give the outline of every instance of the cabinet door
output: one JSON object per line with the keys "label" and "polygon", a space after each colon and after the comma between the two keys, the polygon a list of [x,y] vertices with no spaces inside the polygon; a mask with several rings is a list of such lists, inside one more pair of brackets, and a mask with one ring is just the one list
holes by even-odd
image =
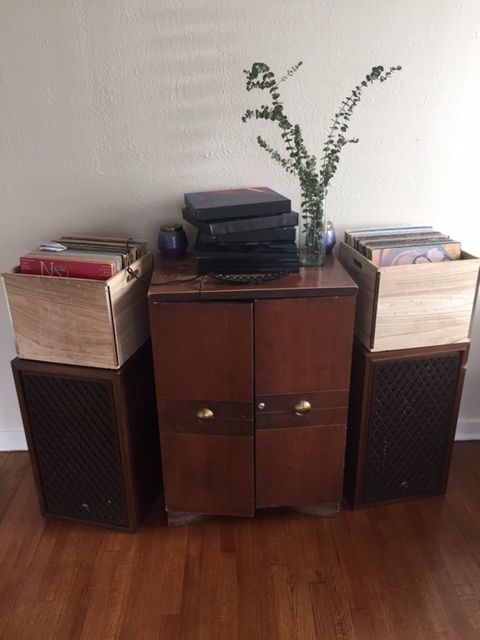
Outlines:
{"label": "cabinet door", "polygon": [[254,514],[253,422],[253,308],[251,303],[224,303],[208,302],[180,303],[151,303],[150,312],[166,508],[171,512],[191,512],[195,513],[250,516]]}
{"label": "cabinet door", "polygon": [[255,302],[255,384],[256,428],[256,503],[257,507],[318,505],[341,502],[345,440],[355,301],[353,296],[340,297],[264,300]]}

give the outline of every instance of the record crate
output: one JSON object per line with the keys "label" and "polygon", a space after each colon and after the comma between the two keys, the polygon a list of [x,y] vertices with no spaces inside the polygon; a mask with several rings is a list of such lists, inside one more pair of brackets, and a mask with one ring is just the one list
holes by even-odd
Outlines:
{"label": "record crate", "polygon": [[384,267],[378,267],[356,250],[342,242],[339,248],[339,260],[359,287],[356,310],[355,333],[357,339],[371,352],[376,352],[469,342],[472,320],[478,288],[480,259],[463,251],[459,260]]}
{"label": "record crate", "polygon": [[147,291],[153,267],[153,256],[147,254],[133,263],[130,269],[135,275],[124,269],[105,281],[23,274],[17,268],[2,274],[12,327],[15,338],[16,352],[19,358],[118,370],[149,337]]}

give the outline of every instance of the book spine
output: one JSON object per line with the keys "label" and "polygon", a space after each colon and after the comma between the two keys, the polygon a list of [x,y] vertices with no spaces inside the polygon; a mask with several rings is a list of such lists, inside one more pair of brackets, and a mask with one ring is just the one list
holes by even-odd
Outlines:
{"label": "book spine", "polygon": [[300,265],[298,261],[288,265],[273,265],[269,266],[249,265],[243,265],[240,267],[233,265],[224,264],[220,265],[207,263],[201,261],[197,261],[197,275],[220,274],[255,274],[264,273],[269,274],[281,272],[290,273],[299,273]]}
{"label": "book spine", "polygon": [[205,221],[219,219],[226,219],[246,216],[253,217],[286,213],[291,211],[291,200],[280,200],[282,201],[265,202],[225,206],[209,207],[199,209],[195,209],[191,204],[186,204],[195,217],[196,221]]}
{"label": "book spine", "polygon": [[229,222],[219,222],[203,223],[208,225],[208,229],[211,235],[222,235],[230,233],[240,232],[258,229],[264,229],[288,226],[294,226],[298,224],[298,214],[294,212],[289,212],[277,216],[252,218],[253,219],[237,220]]}
{"label": "book spine", "polygon": [[394,239],[400,236],[416,234],[414,235],[427,235],[435,233],[431,227],[404,227],[400,228],[391,228],[379,229],[362,232],[361,233],[356,231],[345,232],[348,236],[350,240],[350,245],[357,250],[364,242],[385,236]]}
{"label": "book spine", "polygon": [[220,243],[227,243],[231,245],[242,245],[246,243],[273,242],[281,241],[282,242],[294,242],[296,234],[295,228],[279,228],[277,229],[272,229],[234,233],[221,236],[211,236],[210,234],[201,232],[199,234],[198,241],[205,244],[210,244],[214,246]]}
{"label": "book spine", "polygon": [[41,259],[36,258],[20,257],[20,273],[26,274],[39,275],[58,277],[81,278],[99,280],[106,280],[113,276],[115,271],[113,264],[72,261],[50,258]]}

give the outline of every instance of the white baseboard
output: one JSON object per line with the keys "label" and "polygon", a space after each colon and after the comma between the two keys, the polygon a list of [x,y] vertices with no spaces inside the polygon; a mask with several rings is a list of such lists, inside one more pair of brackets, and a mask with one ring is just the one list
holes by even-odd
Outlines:
{"label": "white baseboard", "polygon": [[457,428],[456,433],[455,440],[459,441],[472,440],[480,440],[480,419],[475,420],[459,420],[457,424]]}
{"label": "white baseboard", "polygon": [[27,450],[27,445],[24,432],[19,430],[12,430],[8,431],[4,430],[0,430],[0,451],[14,451]]}

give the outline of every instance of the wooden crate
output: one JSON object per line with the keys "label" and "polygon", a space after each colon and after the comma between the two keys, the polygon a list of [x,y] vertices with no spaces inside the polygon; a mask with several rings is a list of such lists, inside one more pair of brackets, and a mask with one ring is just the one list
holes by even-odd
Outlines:
{"label": "wooden crate", "polygon": [[372,352],[467,342],[470,338],[471,324],[478,287],[480,259],[462,251],[461,260],[388,267],[378,267],[354,249],[342,242],[339,249],[339,260],[359,287],[356,312],[355,335]]}
{"label": "wooden crate", "polygon": [[130,266],[141,281],[123,270],[106,281],[21,274],[18,268],[2,274],[18,356],[27,359],[113,369],[119,368],[149,337],[147,291],[153,267],[153,256],[145,255]]}

